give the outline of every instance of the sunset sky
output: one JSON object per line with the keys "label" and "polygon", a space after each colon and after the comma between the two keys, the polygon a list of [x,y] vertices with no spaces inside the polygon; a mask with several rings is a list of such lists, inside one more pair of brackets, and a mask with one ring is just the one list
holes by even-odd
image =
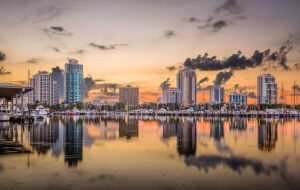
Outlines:
{"label": "sunset sky", "polygon": [[[280,87],[282,83],[289,94],[294,81],[300,84],[300,0],[253,0],[249,1],[241,0],[115,0],[0,0],[0,51],[7,55],[0,62],[0,82],[10,82],[19,83],[27,80],[27,72],[29,68],[32,75],[42,69],[50,72],[53,67],[58,66],[62,68],[69,58],[78,59],[79,63],[84,64],[84,77],[89,75],[100,84],[117,84],[117,86],[131,85],[140,87],[142,101],[156,101],[160,84],[169,77],[171,86],[176,86],[175,78],[179,68],[183,68],[187,58],[193,59],[208,52],[209,57],[215,56],[219,60],[225,62],[231,55],[239,52],[247,58],[251,57],[256,49],[260,52],[270,49],[270,56],[266,56],[262,63],[255,66],[240,68],[235,68],[230,66],[219,69],[212,69],[194,68],[197,72],[197,81],[207,76],[209,81],[200,85],[203,87],[212,85],[217,73],[223,71],[233,71],[231,78],[222,83],[229,92],[237,83],[241,87],[247,86],[247,92],[256,92],[256,76],[265,73],[270,73],[274,75]],[[108,94],[103,95],[97,87],[90,92],[89,98],[110,98]],[[272,53],[277,56],[275,60],[271,60]],[[201,91],[197,99],[202,102]],[[285,47],[284,52],[279,53],[281,47]]]}

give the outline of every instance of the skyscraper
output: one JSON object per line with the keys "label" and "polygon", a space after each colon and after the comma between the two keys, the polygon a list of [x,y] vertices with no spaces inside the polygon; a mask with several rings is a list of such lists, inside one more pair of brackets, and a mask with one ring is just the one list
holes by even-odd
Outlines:
{"label": "skyscraper", "polygon": [[189,106],[190,105],[196,104],[196,79],[197,77],[195,71],[188,69],[183,69],[185,70],[180,70],[177,75],[177,88],[180,89],[181,93],[182,104],[185,105]]}
{"label": "skyscraper", "polygon": [[65,64],[65,102],[67,103],[71,103],[82,102],[83,100],[83,65],[79,64],[77,60],[73,59],[70,59],[68,63]]}
{"label": "skyscraper", "polygon": [[224,102],[224,88],[220,86],[216,85],[214,87],[213,85],[210,89],[210,103],[215,104],[219,104],[223,102]]}
{"label": "skyscraper", "polygon": [[34,89],[29,95],[29,101],[30,103],[34,103],[38,101],[40,103],[45,103],[50,105],[54,105],[59,103],[59,90],[56,82],[52,79],[50,74],[48,72],[44,71],[40,71],[30,79],[30,86],[34,88]]}
{"label": "skyscraper", "polygon": [[264,74],[259,76],[258,75],[257,82],[257,103],[260,104],[276,104],[277,102],[277,84],[275,80],[275,77],[270,74]]}
{"label": "skyscraper", "polygon": [[181,103],[182,98],[181,97],[181,93],[180,89],[176,88],[166,88],[164,89],[163,90],[163,103],[167,104],[168,103]]}
{"label": "skyscraper", "polygon": [[119,90],[119,102],[124,104],[132,106],[133,105],[138,105],[139,103],[139,88],[135,87],[121,87]]}

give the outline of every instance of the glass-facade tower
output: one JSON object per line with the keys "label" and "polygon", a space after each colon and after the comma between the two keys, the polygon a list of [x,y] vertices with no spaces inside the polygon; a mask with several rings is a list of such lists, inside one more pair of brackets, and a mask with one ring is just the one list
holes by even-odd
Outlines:
{"label": "glass-facade tower", "polygon": [[69,103],[73,103],[82,102],[83,100],[83,65],[79,64],[78,65],[78,61],[74,59],[70,59],[68,63],[65,64],[65,102],[69,104]]}

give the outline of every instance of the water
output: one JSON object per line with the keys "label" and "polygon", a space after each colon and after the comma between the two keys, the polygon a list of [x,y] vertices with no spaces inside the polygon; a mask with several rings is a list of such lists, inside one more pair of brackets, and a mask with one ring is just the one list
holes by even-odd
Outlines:
{"label": "water", "polygon": [[300,129],[300,120],[230,118],[154,117],[139,118],[135,117],[96,117],[62,117],[48,118],[44,121],[37,122],[31,126],[18,124],[0,123],[0,137],[1,141],[0,150],[0,189],[142,189],[160,189],[164,190],[181,189],[294,189],[300,188]]}

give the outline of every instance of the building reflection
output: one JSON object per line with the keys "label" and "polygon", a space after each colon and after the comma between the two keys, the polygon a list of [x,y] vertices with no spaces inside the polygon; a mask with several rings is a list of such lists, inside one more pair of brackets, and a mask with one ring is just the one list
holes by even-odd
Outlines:
{"label": "building reflection", "polygon": [[33,149],[39,154],[45,154],[50,150],[54,143],[56,143],[59,137],[59,121],[56,119],[51,119],[48,124],[46,121],[42,122],[35,123],[34,125],[30,127],[30,143]]}
{"label": "building reflection", "polygon": [[64,147],[65,161],[69,167],[76,167],[78,163],[78,162],[82,161],[83,157],[83,124],[82,120],[75,117],[71,117],[67,119],[66,118],[65,127],[65,133],[64,131],[65,137]]}
{"label": "building reflection", "polygon": [[234,117],[236,118],[230,118],[229,122],[230,128],[230,130],[234,130],[243,131],[247,129],[247,119],[245,118],[238,118]]}
{"label": "building reflection", "polygon": [[168,119],[164,122],[161,122],[162,128],[162,138],[164,139],[168,139],[172,137],[176,137],[177,135],[177,133],[180,123],[178,118],[167,118]]}
{"label": "building reflection", "polygon": [[277,131],[278,125],[277,121],[276,121],[272,119],[266,119],[262,120],[259,120],[258,123],[258,148],[263,151],[267,151],[266,152],[273,150],[275,148],[277,139],[278,137]]}
{"label": "building reflection", "polygon": [[222,139],[223,137],[224,139],[224,121],[220,119],[215,119],[217,120],[211,120],[210,136],[214,138],[214,140],[218,140],[218,141]]}
{"label": "building reflection", "polygon": [[125,137],[128,139],[131,139],[133,137],[138,137],[139,131],[139,123],[138,119],[128,116],[127,117],[119,119],[119,136],[120,138]]}
{"label": "building reflection", "polygon": [[177,150],[180,156],[181,155],[188,156],[195,155],[197,146],[197,139],[196,126],[196,122],[194,118],[185,117],[180,120],[180,124],[178,125],[177,138]]}

